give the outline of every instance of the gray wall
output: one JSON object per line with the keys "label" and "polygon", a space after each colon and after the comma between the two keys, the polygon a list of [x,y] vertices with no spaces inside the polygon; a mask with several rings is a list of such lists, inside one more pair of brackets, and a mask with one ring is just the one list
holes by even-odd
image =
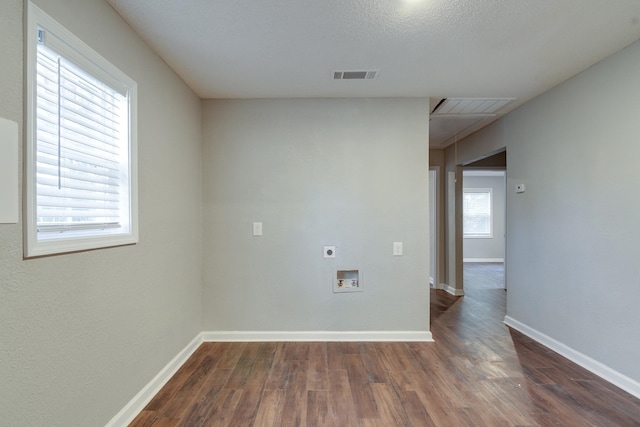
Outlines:
{"label": "gray wall", "polygon": [[[22,258],[22,224],[0,225],[0,425],[30,425],[89,426],[104,425],[201,330],[201,121],[201,102],[132,31],[103,0],[39,0],[35,3],[139,83],[139,190],[140,244],[131,246],[26,260]],[[23,2],[19,0],[3,0],[0,4],[0,116],[20,123],[20,136],[24,135],[22,26]]]}
{"label": "gray wall", "polygon": [[[204,329],[219,331],[361,331],[428,330],[429,291],[428,218],[428,99],[317,99],[313,100],[212,100],[204,102],[204,301]],[[360,268],[364,289],[362,293],[332,294],[332,278],[338,268]],[[337,245],[337,259],[322,258],[322,245]],[[264,222],[264,236],[251,237],[252,221]],[[392,257],[393,241],[404,241],[404,257]]]}
{"label": "gray wall", "polygon": [[[615,370],[636,382],[640,381],[640,347],[638,339],[640,289],[637,239],[640,235],[638,177],[630,161],[640,158],[640,73],[640,43],[636,43],[521,107],[476,137],[486,142],[493,135],[493,146],[507,145],[507,226],[508,316]],[[515,194],[514,187],[521,182],[526,185],[526,193]],[[464,144],[473,144],[476,139],[472,135]]]}
{"label": "gray wall", "polygon": [[463,188],[488,188],[492,189],[492,219],[493,217],[492,229],[493,233],[491,238],[463,238],[463,254],[464,260],[472,261],[482,259],[504,260],[505,252],[505,176],[468,176],[463,172]]}

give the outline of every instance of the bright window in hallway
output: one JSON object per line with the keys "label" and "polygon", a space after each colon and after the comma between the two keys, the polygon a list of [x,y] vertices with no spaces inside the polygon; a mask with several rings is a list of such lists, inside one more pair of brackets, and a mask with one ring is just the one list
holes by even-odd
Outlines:
{"label": "bright window in hallway", "polygon": [[488,188],[463,189],[463,229],[465,238],[492,238],[492,189]]}

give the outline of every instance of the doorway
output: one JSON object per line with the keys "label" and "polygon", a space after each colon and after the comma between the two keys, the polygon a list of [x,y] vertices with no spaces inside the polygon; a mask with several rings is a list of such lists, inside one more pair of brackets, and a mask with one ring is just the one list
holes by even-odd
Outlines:
{"label": "doorway", "polygon": [[506,170],[484,169],[473,168],[463,170],[463,201],[462,205],[463,223],[463,281],[465,290],[478,289],[506,289],[506,284],[504,271],[506,250]]}

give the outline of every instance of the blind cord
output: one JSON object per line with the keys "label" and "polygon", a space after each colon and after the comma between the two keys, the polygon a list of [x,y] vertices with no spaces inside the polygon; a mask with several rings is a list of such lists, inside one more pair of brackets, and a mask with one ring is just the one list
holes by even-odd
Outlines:
{"label": "blind cord", "polygon": [[58,189],[60,190],[62,186],[61,181],[61,122],[61,84],[61,58],[62,57],[58,56],[57,63],[57,122],[57,126],[58,160]]}

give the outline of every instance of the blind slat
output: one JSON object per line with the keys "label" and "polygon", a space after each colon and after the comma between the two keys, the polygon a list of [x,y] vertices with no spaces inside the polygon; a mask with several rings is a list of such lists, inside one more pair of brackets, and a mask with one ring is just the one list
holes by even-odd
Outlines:
{"label": "blind slat", "polygon": [[37,212],[39,217],[48,218],[52,218],[47,222],[52,222],[53,218],[62,218],[77,217],[84,218],[80,221],[86,222],[85,218],[89,220],[97,220],[97,222],[117,220],[118,218],[118,214],[111,211],[102,211],[97,209],[87,210],[59,209],[49,209],[38,207]]}
{"label": "blind slat", "polygon": [[[118,200],[118,188],[113,186],[104,186],[104,188],[99,188],[93,183],[84,183],[80,181],[76,181],[63,179],[64,189],[68,192],[67,194],[76,198],[94,199],[98,196],[100,196],[99,200],[105,199],[114,200]],[[58,185],[58,179],[50,179],[40,176],[37,179],[37,184],[39,191],[38,195],[56,195],[61,188]]]}
{"label": "blind slat", "polygon": [[[117,171],[101,169],[97,170],[93,167],[80,164],[74,164],[73,167],[66,167],[64,171],[60,171],[63,176],[71,179],[75,179],[89,182],[102,183],[114,185],[118,185],[120,181]],[[37,175],[58,177],[59,173],[58,165],[56,159],[52,158],[45,158],[42,156],[38,158],[38,171]]]}

